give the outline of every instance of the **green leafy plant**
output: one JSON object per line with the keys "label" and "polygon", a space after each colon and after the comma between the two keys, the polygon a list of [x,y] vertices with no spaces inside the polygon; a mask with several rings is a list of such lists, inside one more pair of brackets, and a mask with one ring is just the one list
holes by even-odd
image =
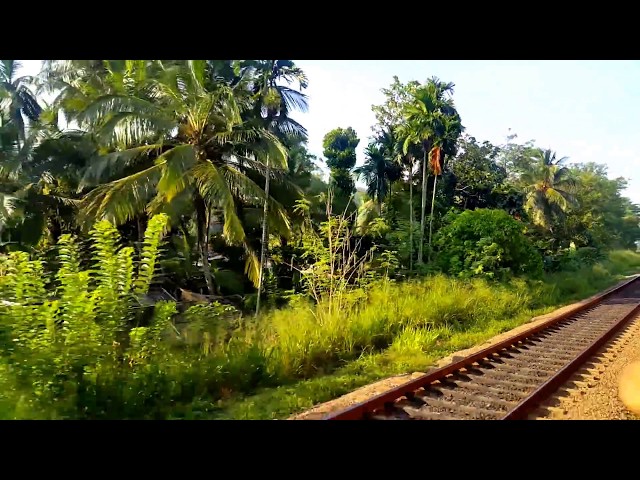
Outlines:
{"label": "green leafy plant", "polygon": [[464,276],[486,276],[492,278],[505,276],[510,274],[539,276],[542,272],[542,259],[531,243],[523,234],[524,226],[502,210],[477,209],[472,211],[465,211],[459,214],[450,214],[447,219],[447,224],[439,231],[436,242],[439,265],[444,272]]}
{"label": "green leafy plant", "polygon": [[[138,296],[146,292],[153,277],[158,249],[168,219],[164,214],[150,219],[139,263],[139,274],[134,276],[134,248],[121,245],[117,230],[107,221],[98,222],[91,232],[93,266],[88,269],[81,268],[81,254],[76,240],[69,235],[61,235],[58,245],[58,270],[53,280],[54,290],[47,289],[49,278],[40,259],[30,259],[26,252],[14,252],[2,257],[2,280],[0,284],[4,300],[0,313],[3,346],[0,361],[8,366],[16,379],[17,389],[35,411],[45,411],[48,404],[56,404],[55,415],[77,417],[89,394],[105,387],[104,382],[122,382],[127,369],[163,352],[161,338],[175,312],[175,303],[158,303],[148,325],[135,327],[133,320],[139,307]],[[94,410],[91,415],[100,415]]]}

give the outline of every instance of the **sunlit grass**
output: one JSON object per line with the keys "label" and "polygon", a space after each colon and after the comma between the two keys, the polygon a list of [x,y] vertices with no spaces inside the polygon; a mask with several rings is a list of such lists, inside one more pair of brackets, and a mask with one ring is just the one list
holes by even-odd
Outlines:
{"label": "sunlit grass", "polygon": [[[619,281],[623,275],[640,271],[640,254],[616,250],[599,264],[586,266],[577,271],[548,274],[541,280],[514,279],[505,283],[496,283],[481,279],[466,280],[439,275],[398,283],[382,280],[363,290],[356,290],[341,302],[342,308],[338,311],[329,304],[314,305],[302,300],[295,301],[289,307],[269,312],[257,319],[245,319],[225,342],[203,343],[199,351],[191,355],[198,346],[185,346],[186,350],[171,350],[159,364],[149,366],[148,375],[127,379],[127,402],[111,414],[129,418],[233,418],[261,419],[284,418],[388,376],[425,370],[446,355],[481,343],[526,322],[533,316],[544,314],[560,306],[596,293]],[[25,396],[15,390],[7,366],[0,368],[0,418],[57,418],[56,406],[51,406],[51,412],[37,410]]]}
{"label": "sunlit grass", "polygon": [[369,293],[367,301],[337,315],[320,314],[308,306],[298,306],[274,312],[264,319],[269,334],[264,339],[273,354],[269,359],[272,369],[286,378],[290,375],[309,377],[247,397],[237,396],[222,403],[211,415],[217,418],[283,418],[317,404],[337,397],[376,380],[393,375],[424,370],[447,354],[476,345],[526,322],[533,316],[544,314],[562,305],[594,294],[620,280],[623,275],[637,272],[640,267],[640,254],[616,250],[601,264],[584,267],[576,272],[563,272],[546,275],[544,281],[513,280],[507,284],[492,284],[480,279],[465,281],[438,275],[426,279],[398,284],[381,283]]}

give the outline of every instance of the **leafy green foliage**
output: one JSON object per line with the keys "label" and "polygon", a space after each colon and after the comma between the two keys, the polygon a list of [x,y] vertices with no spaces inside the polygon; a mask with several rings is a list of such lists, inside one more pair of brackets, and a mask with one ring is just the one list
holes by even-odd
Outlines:
{"label": "leafy green foliage", "polygon": [[329,215],[329,219],[321,224],[319,234],[309,230],[302,238],[304,252],[302,256],[303,266],[300,271],[304,291],[318,303],[325,305],[330,313],[339,311],[344,307],[344,303],[352,299],[350,292],[359,290],[366,280],[366,271],[372,257],[373,251],[360,252],[360,244],[359,240],[354,240],[349,218],[342,215]]}
{"label": "leafy green foliage", "polygon": [[360,142],[355,131],[350,126],[346,129],[338,128],[327,133],[323,140],[324,155],[326,158],[326,162],[331,171],[331,182],[338,187],[340,195],[348,197],[354,192],[355,186],[350,174],[351,169],[356,165],[356,148]]}
{"label": "leafy green foliage", "polygon": [[324,154],[328,166],[332,169],[350,170],[356,165],[356,157],[355,150],[360,141],[357,136],[357,134],[353,128],[349,127],[347,129],[339,128],[332,130],[325,135],[323,142]]}
{"label": "leafy green foliage", "polygon": [[[262,397],[269,416],[280,416],[381,375],[425,367],[439,355],[469,345],[523,321],[529,311],[589,294],[640,266],[637,255],[610,249],[632,247],[640,237],[640,208],[622,195],[626,180],[608,178],[604,165],[570,165],[531,141],[518,145],[512,132],[500,147],[465,135],[453,98],[453,84],[435,78],[403,84],[395,76],[380,105],[372,107],[377,123],[363,163],[355,169],[358,138],[353,128],[331,130],[322,144],[331,175],[326,184],[306,143],[307,130],[290,116],[307,108],[307,76],[291,60],[48,60],[37,78],[18,77],[18,61],[0,61],[0,252],[0,313],[0,416],[10,418],[212,418],[235,396],[253,394],[259,388],[281,387]],[[258,301],[254,287],[261,276],[264,313],[248,321],[229,303],[246,310]],[[255,416],[249,401],[226,412],[231,416]],[[354,174],[366,183],[367,192],[355,191]],[[160,295],[184,300],[181,304],[157,300]],[[55,94],[50,106],[39,97],[42,93]],[[78,130],[59,125],[60,114]]]}
{"label": "leafy green foliage", "polygon": [[574,187],[574,195],[578,200],[567,214],[564,222],[554,225],[554,229],[561,237],[574,241],[577,246],[582,247],[590,246],[600,250],[609,245],[632,249],[635,241],[640,237],[640,228],[638,224],[638,209],[632,205],[630,201],[619,194],[628,185],[624,178],[611,179],[607,178],[607,171],[605,166],[590,164],[571,166],[571,171],[576,180]]}
{"label": "leafy green foliage", "polygon": [[[346,312],[353,321],[345,323],[343,314],[319,322],[305,304],[282,311],[275,311],[269,318],[270,341],[277,342],[272,358],[280,367],[304,377],[296,382],[265,389],[255,395],[233,397],[224,403],[224,411],[212,414],[213,418],[258,419],[284,418],[383,378],[427,369],[444,356],[483,342],[530,320],[532,316],[543,314],[573,300],[583,299],[617,282],[620,276],[640,268],[640,255],[627,251],[615,251],[601,263],[583,268],[577,273],[573,272],[550,274],[537,281],[518,280],[498,285],[483,278],[459,279],[439,275],[420,280],[395,284],[383,282],[368,290],[367,301],[355,305]],[[315,359],[309,363],[304,362],[305,357]],[[362,350],[361,345],[371,346]]]}
{"label": "leafy green foliage", "polygon": [[499,208],[500,189],[507,177],[505,169],[497,163],[496,159],[500,149],[486,141],[481,144],[473,137],[465,136],[459,142],[459,154],[454,158],[450,160],[450,167],[453,175],[454,185],[453,203],[460,208],[472,210],[476,208]]}
{"label": "leafy green foliage", "polygon": [[389,131],[397,126],[404,120],[403,113],[405,106],[411,99],[415,91],[421,84],[416,81],[411,81],[406,84],[401,83],[398,77],[394,75],[394,80],[390,87],[381,89],[385,97],[385,102],[381,105],[373,105],[372,109],[378,122],[374,128],[377,134],[381,134],[385,131]]}
{"label": "leafy green foliage", "polygon": [[462,276],[483,275],[490,277],[502,277],[511,273],[516,275],[529,274],[533,276],[541,275],[542,269],[542,259],[531,243],[524,235],[524,226],[501,210],[478,209],[473,211],[465,211],[459,214],[452,214],[444,227],[440,229],[435,244],[438,251],[438,260],[444,272]]}
{"label": "leafy green foliage", "polygon": [[[46,277],[42,262],[30,260],[24,251],[0,257],[0,290],[6,300],[0,306],[2,353],[0,357],[0,375],[2,415],[7,418],[213,418],[221,416],[215,400],[228,398],[231,393],[247,395],[259,388],[286,384],[347,368],[363,373],[362,358],[372,356],[385,371],[415,367],[418,359],[426,365],[444,353],[470,345],[528,318],[530,309],[552,304],[567,295],[580,296],[611,281],[614,273],[640,267],[640,255],[624,252],[612,254],[607,261],[566,277],[546,277],[544,282],[529,283],[519,280],[500,286],[482,279],[462,280],[439,275],[423,280],[400,283],[368,280],[367,289],[355,287],[341,290],[340,308],[331,308],[328,283],[315,307],[299,297],[286,309],[273,310],[254,322],[241,322],[232,308],[215,303],[194,306],[179,315],[173,302],[157,302],[150,317],[141,322],[134,299],[118,288],[119,300],[131,322],[111,323],[111,298],[103,298],[102,286],[107,284],[111,267],[101,255],[114,248],[120,265],[131,272],[130,262],[118,258],[124,250],[105,223],[96,227],[94,245],[95,268],[105,267],[105,274],[83,269],[78,245],[67,235],[61,240],[56,300],[41,300],[46,297]],[[318,244],[315,263],[326,278],[331,263],[325,246]],[[284,403],[266,415],[282,416],[308,405]],[[388,273],[398,266],[393,252],[383,252],[380,265]],[[241,401],[224,415],[242,416]],[[118,283],[129,276],[120,274],[111,284],[133,286],[135,282]],[[342,241],[337,248],[338,254],[347,247]],[[326,224],[327,232],[339,226]]]}
{"label": "leafy green foliage", "polygon": [[154,276],[156,264],[156,259],[158,258],[160,242],[168,226],[168,216],[164,215],[158,215],[150,219],[145,234],[143,247],[140,256],[141,257],[138,269],[138,274],[135,285],[135,292],[139,295],[147,293]]}
{"label": "leafy green foliage", "polygon": [[[26,399],[34,412],[72,418],[82,415],[101,417],[109,413],[85,402],[104,401],[102,389],[109,388],[114,402],[126,400],[116,394],[118,382],[127,381],[127,375],[136,376],[135,369],[129,372],[128,368],[139,363],[141,358],[157,358],[162,351],[161,341],[175,312],[175,303],[157,304],[148,325],[133,326],[139,305],[134,294],[141,294],[152,276],[159,242],[168,217],[161,215],[150,220],[142,255],[139,275],[134,276],[134,249],[121,245],[117,229],[105,221],[98,222],[92,231],[94,263],[90,269],[83,268],[81,254],[77,241],[67,234],[61,236],[58,246],[58,270],[55,276],[55,297],[48,296],[48,278],[42,260],[31,260],[25,252],[14,252],[2,257],[2,280],[0,285],[5,301],[0,311],[3,350],[0,361],[14,377],[15,393]],[[59,406],[53,411],[47,410],[50,402]]]}

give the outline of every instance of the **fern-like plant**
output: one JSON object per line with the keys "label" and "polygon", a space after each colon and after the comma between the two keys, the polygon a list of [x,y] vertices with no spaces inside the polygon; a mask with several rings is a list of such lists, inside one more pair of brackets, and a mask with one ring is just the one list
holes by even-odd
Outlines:
{"label": "fern-like plant", "polygon": [[165,215],[156,215],[150,219],[146,230],[138,268],[138,273],[134,289],[136,294],[143,295],[147,293],[154,277],[157,258],[160,252],[159,248],[162,238],[168,227],[168,217]]}
{"label": "fern-like plant", "polygon": [[[168,216],[159,215],[150,219],[139,261],[135,259],[135,250],[129,246],[122,246],[117,229],[107,221],[98,222],[91,231],[93,266],[89,269],[81,268],[81,255],[76,238],[62,234],[58,244],[58,272],[51,277],[56,288],[48,289],[50,276],[46,274],[43,261],[29,258],[26,252],[14,252],[0,258],[0,291],[2,295],[0,306],[0,367],[15,377],[17,395],[25,399],[19,408],[42,413],[44,417],[66,418],[86,415],[87,409],[96,409],[91,415],[108,415],[101,403],[106,395],[112,403],[118,396],[126,404],[125,385],[128,379],[133,381],[131,369],[167,351],[161,340],[176,310],[174,303],[166,302],[156,306],[150,326],[133,328],[133,319],[138,297],[146,293],[153,280],[160,243],[168,225]],[[138,272],[134,275],[136,263]]]}

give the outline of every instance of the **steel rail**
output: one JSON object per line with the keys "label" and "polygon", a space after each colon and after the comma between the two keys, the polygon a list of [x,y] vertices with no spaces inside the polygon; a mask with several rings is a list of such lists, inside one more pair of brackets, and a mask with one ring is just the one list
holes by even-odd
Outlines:
{"label": "steel rail", "polygon": [[[395,401],[401,398],[413,398],[416,391],[446,377],[451,374],[471,366],[475,363],[511,347],[578,314],[587,311],[600,304],[611,296],[624,290],[640,279],[639,275],[623,283],[610,288],[575,307],[555,316],[540,324],[445,366],[434,370],[406,383],[339,411],[332,412],[324,416],[322,420],[359,420],[366,419],[376,411],[392,409]],[[628,314],[618,321],[576,357],[518,404],[503,417],[503,419],[521,419],[560,385],[627,322],[640,311],[640,299],[639,304]]]}

